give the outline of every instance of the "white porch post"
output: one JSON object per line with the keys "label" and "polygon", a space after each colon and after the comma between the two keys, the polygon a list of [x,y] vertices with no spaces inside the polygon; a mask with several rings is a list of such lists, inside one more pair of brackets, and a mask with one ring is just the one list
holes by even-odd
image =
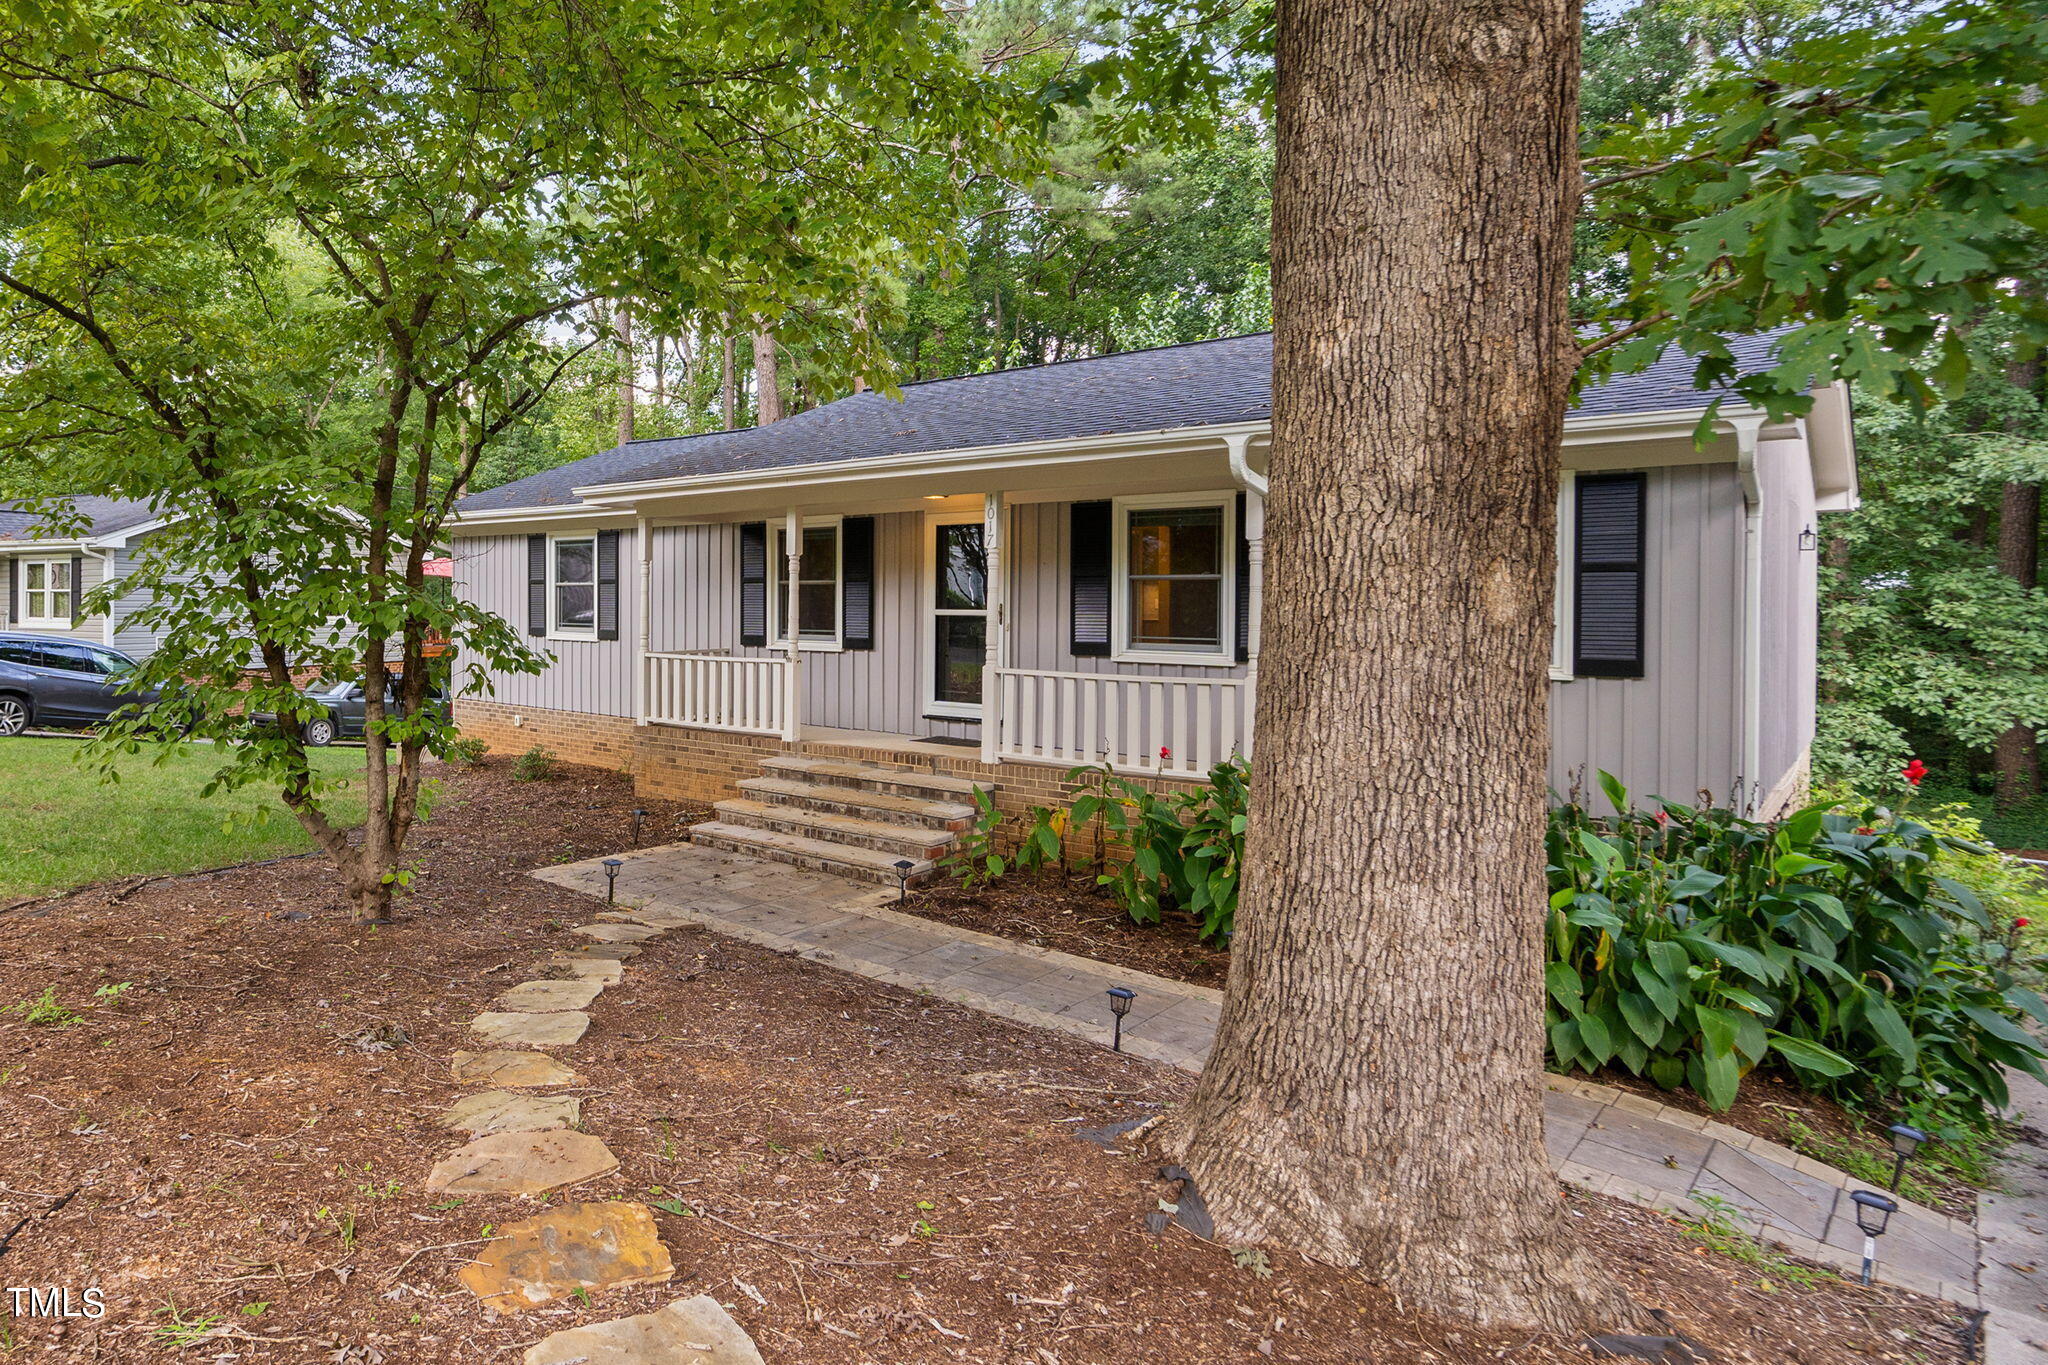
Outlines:
{"label": "white porch post", "polygon": [[997,671],[1008,664],[1008,629],[1006,603],[1006,571],[1004,563],[1004,495],[998,491],[984,494],[985,591],[986,595],[985,659],[981,707],[981,761],[988,765],[996,762],[1000,716],[1001,679]]}
{"label": "white porch post", "polygon": [[1242,718],[1243,750],[1246,757],[1250,757],[1252,751],[1263,614],[1263,560],[1264,498],[1261,490],[1247,487],[1245,495],[1245,528],[1249,580],[1247,636],[1247,664],[1244,690],[1244,713]]}
{"label": "white porch post", "polygon": [[649,708],[648,658],[650,638],[650,595],[651,531],[648,519],[640,515],[635,524],[636,602],[636,648],[634,670],[634,712],[636,727],[648,724]]}
{"label": "white porch post", "polygon": [[784,585],[788,627],[784,719],[782,737],[786,742],[795,742],[801,737],[801,662],[799,610],[800,598],[799,579],[802,559],[803,515],[801,507],[791,505],[785,513],[785,574]]}

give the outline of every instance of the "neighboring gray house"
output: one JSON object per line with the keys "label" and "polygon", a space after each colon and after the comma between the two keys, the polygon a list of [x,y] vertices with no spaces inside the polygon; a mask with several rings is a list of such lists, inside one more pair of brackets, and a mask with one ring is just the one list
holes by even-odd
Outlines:
{"label": "neighboring gray house", "polygon": [[149,536],[167,523],[147,502],[78,496],[73,505],[88,524],[77,536],[53,536],[44,516],[17,503],[0,502],[0,585],[6,592],[6,608],[0,627],[109,645],[142,659],[158,646],[155,634],[127,622],[130,615],[145,604],[142,592],[116,599],[109,615],[84,618],[80,605],[84,594],[107,580],[125,578],[132,572]]}
{"label": "neighboring gray house", "polygon": [[[863,392],[760,429],[640,441],[463,500],[454,534],[457,592],[524,627],[553,658],[540,676],[505,676],[457,705],[463,727],[501,749],[545,745],[567,758],[631,770],[644,791],[723,802],[703,840],[831,865],[830,842],[885,847],[886,801],[827,799],[819,784],[956,801],[970,783],[992,786],[1010,810],[1053,799],[1065,767],[1100,760],[1142,778],[1187,779],[1253,742],[1272,341],[1259,335],[908,385],[899,400]],[[1737,404],[1723,408],[1704,447],[1694,437],[1707,400],[1679,357],[1590,389],[1566,423],[1558,624],[1552,666],[1552,781],[1562,789],[1582,770],[1609,769],[1636,791],[1689,801],[1702,787],[1765,810],[1802,796],[1815,703],[1816,515],[1855,504],[1856,480],[1846,390],[1822,390],[1810,418],[1780,424]],[[931,776],[890,781],[819,766],[822,759],[914,766]],[[1738,342],[1742,363],[1765,365],[1766,340]]]}

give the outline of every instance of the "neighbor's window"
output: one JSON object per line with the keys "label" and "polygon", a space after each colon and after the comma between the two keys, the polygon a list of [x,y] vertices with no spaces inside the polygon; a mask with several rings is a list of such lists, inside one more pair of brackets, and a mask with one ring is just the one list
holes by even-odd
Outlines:
{"label": "neighbor's window", "polygon": [[1228,550],[1228,503],[1216,502],[1197,505],[1125,507],[1124,512],[1124,646],[1132,653],[1222,654],[1225,648]]}
{"label": "neighbor's window", "polygon": [[[801,557],[797,580],[800,643],[838,645],[840,638],[841,573],[839,527],[837,521],[803,527],[801,534]],[[774,530],[768,580],[774,606],[776,640],[788,643],[788,596],[784,579],[787,555],[784,530],[778,527]]]}
{"label": "neighbor's window", "polygon": [[69,559],[23,560],[20,565],[22,602],[20,609],[21,623],[29,625],[71,625],[72,566]]}
{"label": "neighbor's window", "polygon": [[551,575],[552,629],[561,633],[594,634],[596,627],[596,542],[594,537],[556,539],[552,544]]}

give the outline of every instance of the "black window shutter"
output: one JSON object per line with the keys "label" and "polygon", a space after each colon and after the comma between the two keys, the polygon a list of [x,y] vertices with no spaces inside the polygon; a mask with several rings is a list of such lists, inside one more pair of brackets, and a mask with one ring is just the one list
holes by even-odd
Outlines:
{"label": "black window shutter", "polygon": [[1249,662],[1250,627],[1252,594],[1250,545],[1246,530],[1246,495],[1240,491],[1235,498],[1236,541],[1234,602],[1235,618],[1235,656],[1238,663]]}
{"label": "black window shutter", "polygon": [[764,522],[750,522],[739,526],[740,592],[740,643],[744,646],[765,646],[767,641],[767,528]]}
{"label": "black window shutter", "polygon": [[1112,504],[1107,501],[1076,502],[1070,506],[1070,652],[1076,656],[1106,656],[1111,653]]}
{"label": "black window shutter", "polygon": [[874,627],[873,623],[875,520],[872,516],[845,517],[841,524],[842,616],[843,647],[849,650],[872,650],[874,646]]}
{"label": "black window shutter", "polygon": [[19,621],[19,560],[11,557],[7,561],[7,598],[5,619],[11,624]]}
{"label": "black window shutter", "polygon": [[599,531],[596,537],[596,616],[597,638],[601,640],[617,640],[619,636],[619,553],[620,533],[616,530]]}
{"label": "black window shutter", "polygon": [[75,627],[81,620],[82,599],[84,592],[83,583],[84,555],[73,555],[70,561],[70,618]]}
{"label": "black window shutter", "polygon": [[549,543],[546,534],[528,535],[528,614],[527,633],[531,636],[543,636],[547,633],[549,616],[547,596],[547,587]]}
{"label": "black window shutter", "polygon": [[1644,528],[1647,478],[1641,473],[1581,474],[1576,479],[1574,554],[1574,674],[1591,677],[1636,678],[1644,675]]}

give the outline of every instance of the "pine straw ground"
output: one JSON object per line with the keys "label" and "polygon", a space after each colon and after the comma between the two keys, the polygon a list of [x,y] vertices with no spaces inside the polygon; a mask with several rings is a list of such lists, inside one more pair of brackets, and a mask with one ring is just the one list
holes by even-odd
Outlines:
{"label": "pine straw ground", "polygon": [[[459,1144],[431,1120],[458,1093],[447,1073],[469,1019],[595,910],[594,903],[520,875],[531,864],[619,849],[633,795],[617,775],[571,769],[549,784],[513,784],[497,762],[456,774],[429,830],[418,885],[394,929],[350,929],[329,872],[310,859],[134,888],[103,886],[0,916],[0,1004],[54,993],[83,1020],[65,1028],[0,1016],[0,1194],[0,1286],[99,1287],[110,1310],[100,1322],[1,1318],[0,1359],[389,1362],[400,1365],[509,1361],[545,1333],[708,1291],[727,1304],[773,1363],[1150,1362],[1582,1362],[1575,1343],[1461,1330],[1408,1313],[1355,1275],[1273,1250],[1264,1276],[1178,1230],[1154,1238],[1140,1224],[1158,1196],[1157,1156],[1101,1151],[1071,1137],[1074,1128],[1157,1110],[1187,1093],[1183,1074],[691,930],[659,939],[597,1003],[589,1036],[563,1055],[582,1073],[585,1122],[624,1163],[574,1196],[674,1201],[658,1220],[679,1269],[673,1285],[604,1293],[493,1321],[453,1279],[488,1227],[533,1213],[534,1205],[507,1199],[436,1200],[422,1189],[430,1164]],[[1926,1299],[1829,1282],[1811,1290],[1701,1248],[1668,1219],[1576,1195],[1570,1212],[1609,1274],[1707,1343],[1721,1362],[1956,1361],[1958,1314]],[[91,1005],[94,987],[132,983],[113,1003]],[[659,807],[657,828],[671,830],[689,811]]]}

